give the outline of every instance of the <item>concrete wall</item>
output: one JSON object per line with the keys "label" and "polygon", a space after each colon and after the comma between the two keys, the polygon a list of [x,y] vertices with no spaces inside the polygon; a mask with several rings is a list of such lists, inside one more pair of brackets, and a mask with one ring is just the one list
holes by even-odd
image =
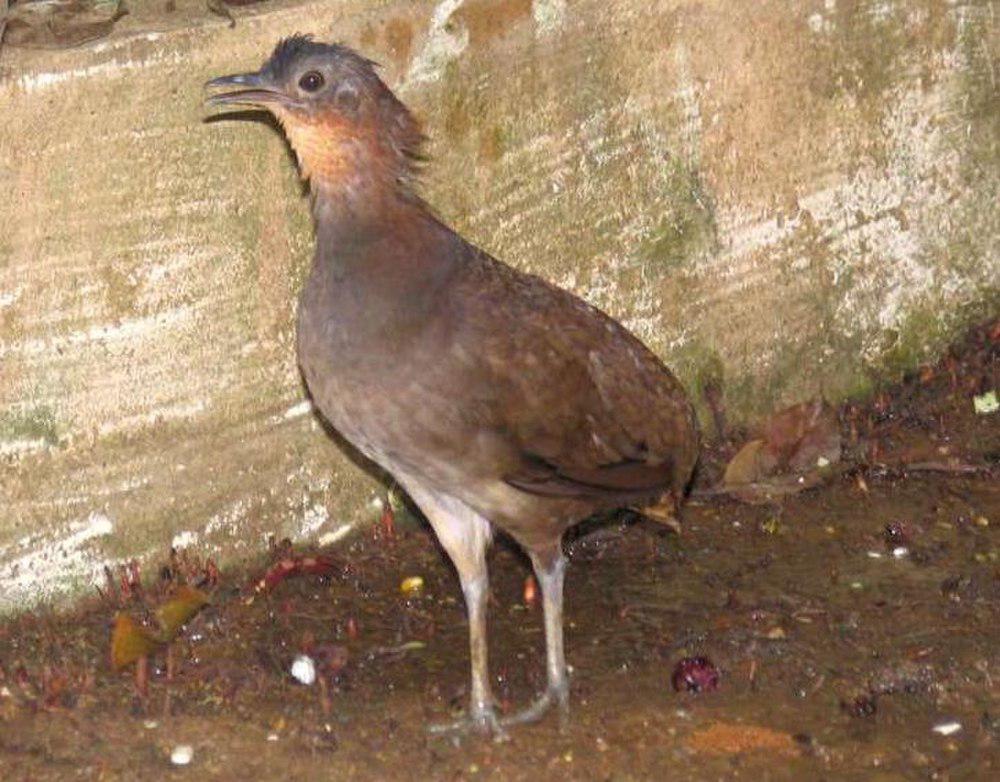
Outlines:
{"label": "concrete wall", "polygon": [[293,359],[293,302],[312,250],[308,210],[286,146],[274,128],[255,122],[205,122],[201,85],[208,77],[258,65],[280,36],[299,31],[346,41],[383,63],[385,76],[422,116],[433,142],[425,192],[444,217],[496,255],[568,286],[621,319],[673,365],[692,389],[721,376],[730,411],[743,419],[820,392],[835,400],[929,357],[970,318],[997,308],[1000,273],[1000,18],[991,2],[800,0],[445,0],[438,2],[327,0],[262,4],[231,29],[193,0],[182,0],[174,13],[136,7],[104,41],[67,51],[0,50],[0,612],[87,587],[103,562],[162,553],[173,542],[199,544],[224,559],[259,550],[264,535],[323,535],[373,515],[369,502],[381,489],[323,436],[304,400]]}

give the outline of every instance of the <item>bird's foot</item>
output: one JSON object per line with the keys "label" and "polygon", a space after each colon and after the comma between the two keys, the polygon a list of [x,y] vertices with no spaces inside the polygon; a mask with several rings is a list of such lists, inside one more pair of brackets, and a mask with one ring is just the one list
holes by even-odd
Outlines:
{"label": "bird's foot", "polygon": [[504,723],[497,716],[495,710],[492,706],[475,707],[462,717],[452,722],[433,724],[428,727],[429,733],[435,736],[450,737],[456,739],[474,733],[486,736],[491,736],[495,742],[505,742],[510,738],[504,728]]}
{"label": "bird's foot", "polygon": [[550,685],[535,702],[525,709],[500,720],[501,726],[509,726],[537,722],[554,706],[558,707],[560,731],[564,731],[568,728],[569,716],[569,688],[567,682],[557,685]]}

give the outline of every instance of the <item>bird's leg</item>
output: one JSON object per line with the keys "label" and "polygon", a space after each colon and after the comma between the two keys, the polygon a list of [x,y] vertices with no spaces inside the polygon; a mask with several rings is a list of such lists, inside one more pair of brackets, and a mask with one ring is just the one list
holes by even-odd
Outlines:
{"label": "bird's leg", "polygon": [[506,735],[496,715],[494,700],[489,682],[486,622],[488,587],[488,573],[486,563],[486,551],[491,538],[490,523],[462,503],[451,498],[424,491],[421,487],[410,484],[405,487],[431,523],[436,535],[456,567],[465,599],[468,613],[471,667],[471,700],[469,712],[456,722],[430,726],[430,732],[436,734],[459,734],[474,731],[491,735],[502,741]]}
{"label": "bird's leg", "polygon": [[497,727],[492,693],[488,677],[488,645],[486,629],[486,619],[488,588],[488,576],[484,560],[471,576],[460,575],[468,612],[471,671],[471,699],[468,720],[471,724],[484,732],[494,732]]}
{"label": "bird's leg", "polygon": [[488,581],[484,552],[474,567],[468,567],[456,560],[469,618],[469,632],[471,667],[471,698],[469,711],[465,717],[454,722],[430,726],[430,732],[436,734],[465,733],[471,730],[492,735],[499,741],[507,738],[496,715],[493,697],[488,676],[488,648],[486,630],[486,620]]}
{"label": "bird's leg", "polygon": [[569,689],[563,642],[563,589],[566,560],[561,551],[561,545],[557,544],[553,549],[541,552],[530,552],[533,566],[542,590],[546,646],[547,687],[544,693],[528,708],[502,720],[503,725],[517,724],[538,721],[553,705],[558,706],[561,726],[565,727],[568,718],[569,704]]}

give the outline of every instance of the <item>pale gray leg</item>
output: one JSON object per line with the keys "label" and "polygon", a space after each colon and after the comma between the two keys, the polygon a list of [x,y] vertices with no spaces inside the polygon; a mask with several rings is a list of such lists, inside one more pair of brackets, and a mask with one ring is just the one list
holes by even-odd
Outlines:
{"label": "pale gray leg", "polygon": [[502,724],[507,725],[537,721],[554,705],[558,706],[561,726],[565,727],[568,719],[569,703],[569,686],[564,654],[563,633],[563,589],[566,561],[558,544],[554,549],[544,552],[530,552],[534,569],[542,591],[546,645],[547,688],[543,694],[528,708],[502,720]]}
{"label": "pale gray leg", "polygon": [[492,735],[498,739],[505,739],[505,734],[496,716],[495,705],[489,680],[486,620],[488,589],[488,575],[485,556],[492,535],[490,523],[462,503],[450,497],[426,491],[422,487],[407,483],[404,487],[429,520],[439,540],[456,567],[468,609],[471,668],[471,698],[470,709],[466,717],[453,723],[430,726],[431,732],[441,734],[466,732],[473,730]]}

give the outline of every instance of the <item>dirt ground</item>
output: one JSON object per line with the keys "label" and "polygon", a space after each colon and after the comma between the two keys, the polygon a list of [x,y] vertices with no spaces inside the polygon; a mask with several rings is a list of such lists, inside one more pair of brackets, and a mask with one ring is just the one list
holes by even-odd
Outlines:
{"label": "dirt ground", "polygon": [[[112,573],[115,584],[70,612],[29,612],[0,625],[0,773],[4,780],[67,779],[674,779],[986,780],[1000,778],[1000,413],[975,412],[972,399],[997,387],[1000,327],[979,328],[946,357],[866,403],[837,411],[845,449],[839,471],[824,485],[757,505],[708,491],[747,433],[724,431],[706,451],[699,492],[684,510],[681,534],[628,514],[580,526],[568,542],[566,641],[572,672],[572,714],[565,731],[552,716],[536,726],[514,728],[507,742],[431,737],[425,725],[450,718],[466,705],[468,677],[466,621],[457,580],[428,529],[404,511],[368,532],[320,553],[279,545],[242,569],[218,574],[194,552],[168,559],[161,573]],[[502,540],[491,556],[491,665],[502,710],[523,706],[544,683],[541,603],[526,591],[527,561]],[[211,601],[169,646],[150,657],[147,694],[141,695],[131,665],[116,673],[110,665],[111,627],[120,609],[141,619],[183,581],[201,584]],[[672,687],[672,673],[682,657],[704,656],[719,674],[718,687],[692,692]],[[293,659],[305,653],[319,665],[319,679],[307,686],[291,676]],[[403,592],[402,581],[422,577],[423,588]],[[185,750],[192,750],[186,766],[171,761]]]}

